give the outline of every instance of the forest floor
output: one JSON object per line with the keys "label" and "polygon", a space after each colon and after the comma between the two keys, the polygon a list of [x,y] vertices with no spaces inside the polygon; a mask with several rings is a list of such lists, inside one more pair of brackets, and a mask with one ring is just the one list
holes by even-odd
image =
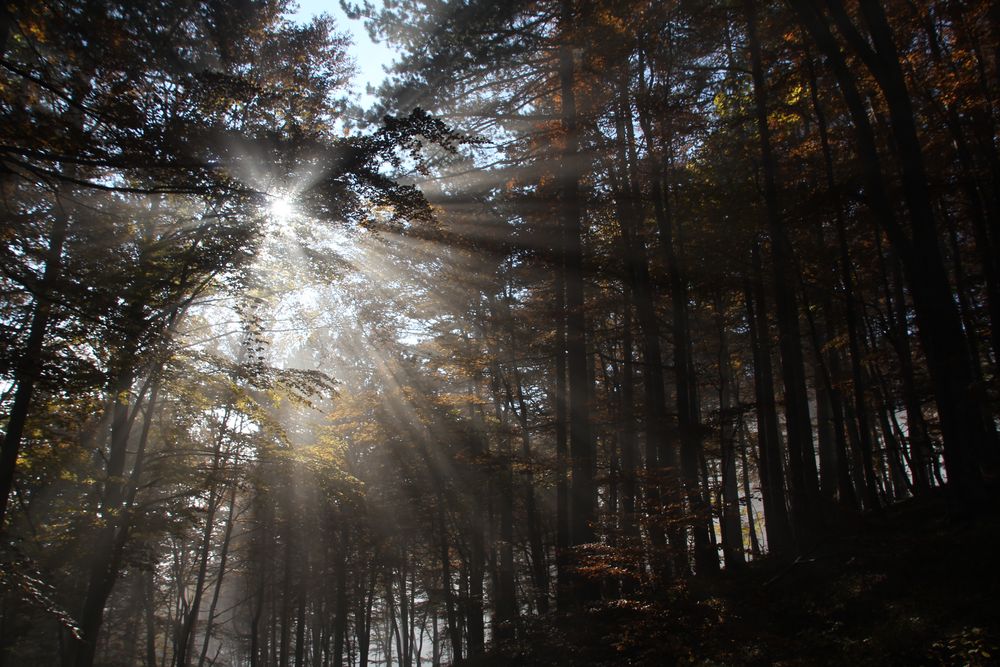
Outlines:
{"label": "forest floor", "polygon": [[694,579],[663,594],[661,600],[616,601],[571,614],[552,614],[531,623],[519,639],[496,648],[489,658],[464,663],[480,667],[510,665],[959,665],[1000,665],[1000,517],[994,515],[960,518],[951,517],[943,497],[901,502],[828,538],[792,564],[761,559],[741,573]]}

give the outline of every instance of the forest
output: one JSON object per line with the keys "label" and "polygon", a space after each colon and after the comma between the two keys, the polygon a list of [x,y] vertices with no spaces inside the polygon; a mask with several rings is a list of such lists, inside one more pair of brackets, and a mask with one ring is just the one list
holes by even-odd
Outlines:
{"label": "forest", "polygon": [[[990,665],[1000,653],[1000,581],[994,559],[1000,548],[1000,2],[993,0],[344,0],[300,21],[290,0],[2,0],[0,25],[0,667],[409,667],[533,665]],[[396,55],[384,78],[358,94],[361,55],[345,24],[353,21]]]}

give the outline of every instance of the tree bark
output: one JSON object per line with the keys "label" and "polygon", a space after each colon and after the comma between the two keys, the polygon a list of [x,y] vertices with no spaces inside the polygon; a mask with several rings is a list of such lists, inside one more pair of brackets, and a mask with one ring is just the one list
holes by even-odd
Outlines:
{"label": "tree bark", "polygon": [[[561,195],[562,223],[564,227],[566,292],[566,359],[568,378],[569,445],[572,471],[569,498],[570,546],[577,546],[591,543],[595,540],[594,524],[596,505],[596,488],[594,480],[594,464],[595,442],[589,419],[589,388],[587,365],[586,317],[584,296],[582,203],[579,191],[580,167],[579,133],[575,93],[575,70],[571,29],[574,18],[570,0],[563,0],[561,7],[561,44],[559,50],[559,78],[562,102],[561,113],[565,145],[561,169],[562,191]],[[595,598],[598,592],[595,586],[586,580],[578,580],[575,586],[576,600],[582,602]]]}
{"label": "tree bark", "polygon": [[214,585],[213,596],[209,608],[201,651],[199,656],[198,667],[203,667],[205,662],[213,630],[217,607],[220,598],[230,550],[236,503],[237,484],[232,484],[230,488],[227,517],[222,541],[218,572]]}
{"label": "tree bark", "polygon": [[[102,493],[100,515],[104,519],[94,546],[92,565],[89,575],[87,591],[80,615],[80,633],[83,640],[77,645],[73,663],[77,667],[92,667],[95,658],[99,633],[104,619],[105,606],[117,579],[121,558],[128,532],[128,508],[124,507],[125,493],[124,473],[128,441],[130,432],[129,415],[132,396],[133,368],[125,368],[120,374],[113,385],[112,423],[104,489]],[[134,353],[121,355],[131,363]]]}
{"label": "tree bark", "polygon": [[736,451],[732,386],[732,371],[726,321],[726,306],[721,287],[716,291],[715,306],[719,344],[718,360],[719,376],[719,409],[722,497],[721,519],[722,547],[727,569],[738,570],[745,566],[745,561],[740,513],[736,458]]}
{"label": "tree bark", "polygon": [[797,297],[794,288],[793,250],[778,201],[775,165],[768,122],[767,97],[761,45],[758,34],[757,9],[755,0],[744,0],[751,58],[756,117],[763,171],[767,226],[770,237],[782,374],[785,396],[786,429],[789,460],[789,487],[795,536],[800,548],[807,547],[822,526],[822,515],[802,350]]}
{"label": "tree bark", "polygon": [[765,516],[765,526],[768,549],[771,553],[783,555],[789,553],[793,547],[791,528],[785,503],[783,459],[779,438],[771,356],[768,344],[770,339],[759,249],[755,243],[751,253],[753,279],[747,278],[744,292],[754,364],[754,382],[757,424],[759,469]]}
{"label": "tree bark", "polygon": [[[847,437],[848,425],[844,409],[844,398],[839,386],[842,380],[841,355],[837,349],[829,351],[823,382],[829,397],[835,435],[836,495],[840,505],[848,511],[857,511],[858,501],[851,482],[848,462],[849,456]],[[840,254],[836,265],[839,270],[848,324],[848,336],[852,326],[856,328],[856,315],[854,309],[853,278],[849,262],[849,251],[846,245],[846,225],[843,208],[838,204],[834,213],[834,221]],[[831,195],[837,190],[826,116],[819,101],[816,73],[811,57],[805,54],[810,88],[810,96],[817,122],[824,165],[824,172],[827,190]],[[833,306],[827,297],[823,303],[823,311],[827,328],[834,321]],[[828,328],[821,347],[826,345],[826,339],[831,333]],[[818,349],[816,353],[822,364],[822,353]]]}

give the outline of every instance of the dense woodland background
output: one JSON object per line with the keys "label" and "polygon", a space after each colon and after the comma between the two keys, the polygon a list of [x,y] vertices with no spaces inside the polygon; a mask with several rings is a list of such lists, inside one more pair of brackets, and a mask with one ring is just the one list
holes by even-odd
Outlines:
{"label": "dense woodland background", "polygon": [[[0,2],[0,391],[4,435],[0,463],[0,665],[282,666],[497,664],[916,664],[988,664],[999,625],[974,593],[995,591],[995,572],[974,559],[996,553],[1000,289],[1000,3],[995,0],[509,0],[405,0],[345,8],[400,54],[373,110],[350,102],[351,45],[327,16],[295,25],[283,0],[15,0]],[[901,599],[889,626],[871,611],[887,599]],[[827,624],[802,630],[799,614]],[[823,578],[845,584],[819,594]]]}

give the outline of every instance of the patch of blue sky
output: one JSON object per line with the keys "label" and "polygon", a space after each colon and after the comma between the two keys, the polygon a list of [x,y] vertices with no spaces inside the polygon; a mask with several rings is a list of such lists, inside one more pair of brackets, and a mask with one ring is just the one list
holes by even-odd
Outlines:
{"label": "patch of blue sky", "polygon": [[338,0],[299,0],[288,15],[289,19],[301,23],[307,23],[314,17],[324,13],[329,15],[335,20],[338,31],[349,33],[354,43],[349,53],[355,60],[358,71],[355,80],[356,91],[360,94],[360,104],[365,107],[371,107],[376,99],[367,90],[377,90],[386,77],[385,68],[392,64],[395,53],[386,43],[377,43],[372,41],[364,25],[364,19],[351,19],[347,17]]}

